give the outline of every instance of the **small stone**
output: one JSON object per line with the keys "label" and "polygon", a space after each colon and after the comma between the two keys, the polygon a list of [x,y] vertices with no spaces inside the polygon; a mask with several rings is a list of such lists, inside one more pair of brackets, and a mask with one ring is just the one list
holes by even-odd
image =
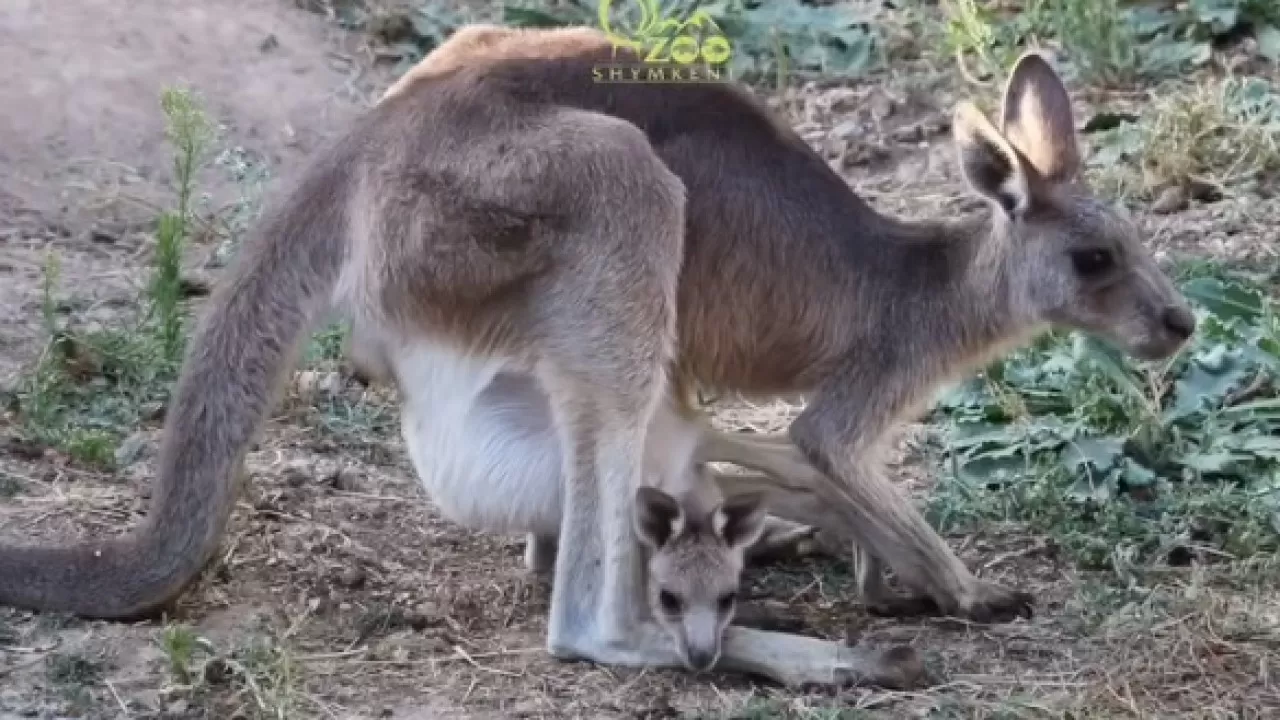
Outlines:
{"label": "small stone", "polygon": [[893,98],[881,92],[871,94],[867,101],[872,117],[879,121],[883,121],[892,115],[895,110],[895,103]]}
{"label": "small stone", "polygon": [[286,465],[282,472],[285,483],[291,487],[299,487],[307,483],[313,476],[313,469],[304,461],[293,461]]}
{"label": "small stone", "polygon": [[212,282],[208,277],[201,275],[185,275],[180,277],[179,284],[181,293],[185,298],[206,296],[210,293],[212,286]]}
{"label": "small stone", "polygon": [[143,404],[140,409],[142,417],[149,421],[155,422],[162,421],[165,417],[167,413],[167,405],[162,402],[149,402]]}
{"label": "small stone", "polygon": [[428,627],[440,624],[443,614],[437,604],[433,602],[427,601],[418,605],[405,613],[406,623],[415,630],[420,631]]}
{"label": "small stone", "polygon": [[925,140],[926,136],[925,128],[920,124],[914,124],[898,128],[891,135],[896,142],[912,144],[919,143]]}
{"label": "small stone", "polygon": [[1151,212],[1158,214],[1170,214],[1179,212],[1188,206],[1188,199],[1181,186],[1169,186],[1164,190],[1150,207]]}
{"label": "small stone", "polygon": [[296,374],[294,383],[295,391],[302,398],[322,397],[331,397],[340,394],[343,386],[343,382],[340,373],[332,372],[303,371]]}
{"label": "small stone", "polygon": [[148,440],[145,433],[137,432],[127,437],[117,448],[115,452],[115,461],[118,467],[127,468],[143,458],[148,446]]}
{"label": "small stone", "polygon": [[338,582],[341,586],[350,589],[358,589],[364,586],[367,580],[367,574],[365,570],[357,565],[343,570],[339,575]]}
{"label": "small stone", "polygon": [[332,478],[332,483],[334,488],[345,492],[357,492],[360,488],[359,474],[355,468],[348,466],[340,469]]}
{"label": "small stone", "polygon": [[303,371],[296,374],[294,380],[294,389],[297,394],[302,397],[307,397],[312,395],[316,390],[320,373],[313,371]]}
{"label": "small stone", "polygon": [[222,658],[214,658],[205,664],[204,669],[204,678],[210,685],[219,685],[226,684],[234,676],[234,672],[230,666]]}
{"label": "small stone", "polygon": [[843,115],[856,111],[864,99],[854,89],[846,87],[836,87],[827,92],[823,100],[832,113]]}
{"label": "small stone", "polygon": [[340,373],[336,372],[328,372],[321,375],[318,384],[318,390],[326,396],[336,396],[341,393],[343,386],[343,380]]}

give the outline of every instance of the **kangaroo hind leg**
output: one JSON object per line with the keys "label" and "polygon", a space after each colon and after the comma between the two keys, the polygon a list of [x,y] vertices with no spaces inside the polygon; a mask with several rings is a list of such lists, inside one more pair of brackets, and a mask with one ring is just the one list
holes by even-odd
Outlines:
{"label": "kangaroo hind leg", "polygon": [[685,188],[678,178],[663,165],[639,128],[620,120],[583,111],[561,110],[543,126],[556,134],[543,146],[560,146],[556,173],[544,179],[547,192],[564,197],[565,233],[557,239],[558,263],[536,300],[538,360],[535,371],[549,398],[562,455],[563,475],[562,511],[554,563],[547,647],[553,656],[624,665],[679,666],[683,662],[667,635],[646,611],[644,553],[632,531],[636,489],[641,486],[648,430],[667,388],[666,372],[675,349],[676,292],[683,250]]}

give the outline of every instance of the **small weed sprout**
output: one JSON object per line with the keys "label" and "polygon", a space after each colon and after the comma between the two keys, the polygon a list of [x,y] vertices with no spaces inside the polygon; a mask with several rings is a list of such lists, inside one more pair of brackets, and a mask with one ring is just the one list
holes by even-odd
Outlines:
{"label": "small weed sprout", "polygon": [[220,652],[216,646],[187,625],[174,623],[165,626],[158,641],[165,658],[173,685],[168,690],[168,694],[183,694],[194,697],[222,690],[230,691],[234,703],[239,706],[233,715],[263,720],[285,720],[295,716],[300,681],[297,665],[291,652],[269,633],[235,646],[228,652]]}
{"label": "small weed sprout", "polygon": [[185,339],[181,262],[184,244],[191,224],[196,172],[204,161],[214,132],[193,94],[183,90],[166,90],[161,100],[174,153],[177,198],[176,209],[164,213],[157,219],[156,254],[139,316],[135,323],[121,322],[119,326],[80,330],[59,318],[58,290],[61,266],[55,253],[48,256],[42,283],[41,311],[48,342],[39,362],[17,394],[23,433],[34,443],[60,449],[82,464],[106,470],[114,465],[114,452],[124,433],[138,426],[148,407],[162,407],[183,352]]}

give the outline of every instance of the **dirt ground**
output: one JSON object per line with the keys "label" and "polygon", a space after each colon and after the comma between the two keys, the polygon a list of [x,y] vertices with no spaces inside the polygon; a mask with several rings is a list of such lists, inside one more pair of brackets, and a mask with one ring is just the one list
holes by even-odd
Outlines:
{"label": "dirt ground", "polygon": [[[470,532],[442,520],[418,489],[405,459],[392,400],[347,381],[311,397],[290,396],[249,458],[253,489],[237,508],[222,554],[170,620],[189,624],[219,651],[270,638],[280,651],[242,656],[254,686],[218,681],[217,666],[207,667],[205,690],[188,693],[174,677],[160,643],[162,625],[87,622],[0,609],[0,718],[244,718],[1111,717],[1280,717],[1280,602],[1276,595],[1236,590],[1195,577],[1170,577],[1157,608],[1149,601],[1099,604],[1098,597],[1124,590],[1060,562],[1051,543],[1022,527],[997,527],[952,541],[965,561],[982,575],[1035,591],[1036,619],[997,626],[875,619],[851,599],[849,567],[841,560],[810,559],[752,569],[745,595],[808,634],[873,643],[909,642],[926,655],[941,684],[917,693],[865,689],[795,694],[739,676],[627,670],[551,661],[542,647],[549,588],[523,571],[520,540]],[[163,87],[183,83],[197,90],[223,128],[222,145],[243,147],[264,160],[278,180],[389,83],[388,70],[372,64],[363,39],[283,0],[131,0],[6,0],[0,7],[0,173],[0,384],[12,385],[41,351],[41,268],[48,250],[61,257],[62,287],[82,317],[105,317],[133,298],[153,245],[147,222],[172,195],[172,168],[158,100]],[[946,130],[954,94],[946,75],[899,70],[873,81],[797,92],[784,103],[801,131],[880,209],[905,215],[953,214],[972,206],[954,169]],[[36,457],[0,449],[0,466],[24,488],[0,501],[0,538],[24,541],[120,532],[143,513],[158,425],[140,429],[138,458],[117,474],[88,473],[54,453]],[[1272,256],[1280,201],[1255,199],[1198,206],[1176,215],[1143,218],[1157,250],[1234,258]],[[722,425],[779,432],[796,408],[729,404],[717,413]],[[925,493],[933,468],[906,432],[894,472],[908,490]],[[211,208],[234,201],[241,186],[212,169],[201,180]],[[193,246],[187,266],[207,274],[213,243]],[[325,393],[347,400],[337,416]]]}

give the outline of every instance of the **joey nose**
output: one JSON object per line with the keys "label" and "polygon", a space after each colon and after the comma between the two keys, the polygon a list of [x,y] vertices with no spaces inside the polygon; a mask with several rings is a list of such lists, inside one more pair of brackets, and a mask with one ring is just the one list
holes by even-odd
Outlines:
{"label": "joey nose", "polygon": [[1170,306],[1165,308],[1162,315],[1162,321],[1166,329],[1171,333],[1184,340],[1190,338],[1196,328],[1196,320],[1191,311],[1184,307],[1178,306]]}
{"label": "joey nose", "polygon": [[688,652],[688,662],[692,669],[699,672],[704,672],[710,670],[717,660],[717,653],[714,649],[708,648],[690,648]]}

